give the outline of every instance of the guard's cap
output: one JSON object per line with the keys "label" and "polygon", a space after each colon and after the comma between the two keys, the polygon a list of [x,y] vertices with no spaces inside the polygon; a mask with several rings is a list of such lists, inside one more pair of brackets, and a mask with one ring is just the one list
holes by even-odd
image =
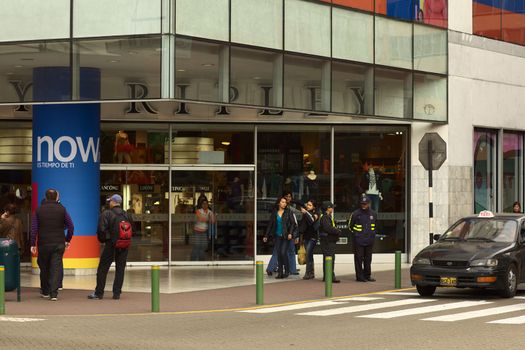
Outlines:
{"label": "guard's cap", "polygon": [[359,204],[360,203],[361,204],[365,204],[370,203],[370,199],[367,195],[363,194],[360,198]]}
{"label": "guard's cap", "polygon": [[323,200],[322,205],[323,210],[327,210],[329,208],[334,208],[334,204],[332,202],[328,201],[324,201]]}

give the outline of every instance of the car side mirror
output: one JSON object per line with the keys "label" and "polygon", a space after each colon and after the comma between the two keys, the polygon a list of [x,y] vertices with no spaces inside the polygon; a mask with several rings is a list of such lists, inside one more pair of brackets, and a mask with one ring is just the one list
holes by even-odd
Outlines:
{"label": "car side mirror", "polygon": [[436,241],[438,241],[440,239],[441,235],[439,234],[434,234],[433,236],[433,240]]}

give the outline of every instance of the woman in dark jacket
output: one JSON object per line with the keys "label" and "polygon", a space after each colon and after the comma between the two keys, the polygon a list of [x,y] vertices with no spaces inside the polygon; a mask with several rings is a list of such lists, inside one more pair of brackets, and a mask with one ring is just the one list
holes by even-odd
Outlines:
{"label": "woman in dark jacket", "polygon": [[302,240],[306,250],[307,261],[305,274],[303,278],[306,280],[315,278],[314,269],[314,263],[313,252],[317,242],[319,225],[319,217],[314,200],[310,199],[305,203],[305,208],[301,207],[302,218],[299,224],[299,231],[302,237]]}
{"label": "woman in dark jacket", "polygon": [[273,237],[277,253],[278,267],[278,274],[276,278],[287,278],[289,275],[289,262],[287,253],[292,240],[295,239],[296,234],[295,229],[294,220],[290,211],[287,207],[287,203],[286,198],[282,197],[278,203],[278,207],[272,212],[263,241],[266,242],[269,236]]}

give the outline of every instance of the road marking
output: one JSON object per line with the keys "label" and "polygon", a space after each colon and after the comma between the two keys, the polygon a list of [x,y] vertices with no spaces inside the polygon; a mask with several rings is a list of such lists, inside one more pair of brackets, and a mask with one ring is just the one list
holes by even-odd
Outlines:
{"label": "road marking", "polygon": [[519,304],[515,305],[510,305],[473,311],[435,317],[423,319],[423,320],[428,321],[438,321],[451,322],[476,318],[488,316],[517,311],[525,310],[525,304]]}
{"label": "road marking", "polygon": [[327,310],[323,310],[304,313],[301,313],[297,315],[316,316],[329,316],[359,312],[391,307],[409,305],[430,302],[436,301],[432,299],[404,299],[401,300],[363,305],[359,305],[339,308]]}
{"label": "road marking", "polygon": [[367,315],[362,315],[357,317],[368,318],[389,319],[397,317],[422,314],[434,312],[446,311],[454,309],[464,308],[469,307],[482,305],[492,303],[485,301],[461,301],[463,302],[448,303],[437,305],[428,306],[388,312],[379,313]]}
{"label": "road marking", "polygon": [[19,323],[26,322],[43,321],[46,319],[29,318],[25,318],[7,317],[0,317],[0,321],[5,322],[21,322]]}
{"label": "road marking", "polygon": [[408,296],[416,296],[420,295],[416,292],[382,292],[378,294],[385,295],[391,295]]}
{"label": "road marking", "polygon": [[520,316],[516,317],[510,318],[505,319],[488,322],[488,323],[499,324],[525,324],[525,316]]}
{"label": "road marking", "polygon": [[238,311],[245,313],[253,313],[262,314],[278,312],[287,311],[298,310],[307,308],[311,308],[329,306],[340,305],[344,302],[351,301],[368,301],[381,299],[383,298],[365,297],[355,297],[353,298],[348,298],[333,300],[329,300],[298,304],[281,306],[264,308],[251,310]]}

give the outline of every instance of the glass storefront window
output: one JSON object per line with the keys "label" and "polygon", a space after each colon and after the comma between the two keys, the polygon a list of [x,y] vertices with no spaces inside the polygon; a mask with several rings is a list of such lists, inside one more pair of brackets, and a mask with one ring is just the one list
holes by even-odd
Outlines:
{"label": "glass storefront window", "polygon": [[373,63],[374,22],[374,17],[371,15],[345,10],[346,9],[333,8],[332,17],[332,57],[337,58],[364,62],[369,63]]}
{"label": "glass storefront window", "polygon": [[262,106],[282,107],[282,73],[283,69],[282,65],[283,61],[281,53],[277,53],[259,50],[234,47],[232,45],[231,50],[231,88],[234,92],[235,99],[231,102]]}
{"label": "glass storefront window", "polygon": [[231,0],[231,41],[244,44],[279,49],[283,49],[283,0],[270,1],[250,0]]}
{"label": "glass storefront window", "polygon": [[110,1],[100,0],[75,0],[73,3],[73,37],[80,37],[114,36],[121,35],[158,34],[161,32],[161,0],[114,0]]}
{"label": "glass storefront window", "polygon": [[21,0],[2,0],[2,19],[0,22],[0,41],[44,40],[69,38],[70,32],[70,0],[49,0],[45,1],[31,0],[19,1]]}
{"label": "glass storefront window", "polygon": [[319,111],[330,111],[330,61],[319,59],[290,55],[285,55],[284,62],[284,106],[287,108],[292,108]]}
{"label": "glass storefront window", "polygon": [[345,63],[333,61],[332,66],[332,111],[336,112],[373,115],[373,70],[372,66]]}
{"label": "glass storefront window", "polygon": [[[37,43],[9,44],[0,45],[0,102],[19,102],[23,101],[28,102],[38,99],[42,101],[56,100],[63,101],[71,100],[70,47],[69,42],[41,42]],[[46,98],[42,93],[35,96],[33,89],[35,83],[35,79],[38,79],[37,85],[42,86],[42,83],[49,82],[48,77],[43,76],[37,77],[35,70],[42,67],[56,67],[61,73],[54,75],[55,79],[52,82],[58,85],[55,81],[63,82],[60,90],[53,89],[52,93],[56,98]]]}
{"label": "glass storefront window", "polygon": [[316,55],[329,57],[331,53],[330,41],[331,33],[330,7],[322,4],[318,4],[302,0],[285,0],[285,50]]}
{"label": "glass storefront window", "polygon": [[396,250],[405,251],[406,223],[406,159],[407,129],[402,127],[383,128],[379,127],[370,128],[344,127],[336,127],[334,145],[335,152],[334,159],[334,187],[335,219],[341,221],[347,221],[351,213],[358,208],[359,196],[364,192],[371,198],[371,209],[378,213],[378,233],[374,247],[374,252],[392,253]]}
{"label": "glass storefront window", "polygon": [[375,63],[377,64],[402,68],[408,69],[412,69],[412,24],[388,19],[380,17],[375,17]]}
{"label": "glass storefront window", "polygon": [[176,0],[176,33],[179,34],[225,41],[229,41],[229,0]]}
{"label": "glass storefront window", "polygon": [[162,164],[166,162],[165,151],[169,131],[168,126],[163,124],[151,125],[126,124],[125,126],[116,124],[101,124],[100,154],[102,164]]}
{"label": "glass storefront window", "polygon": [[172,261],[207,261],[230,260],[254,260],[254,202],[253,171],[234,171],[223,169],[219,169],[211,171],[198,171],[176,170],[172,171],[172,182],[171,197],[173,210],[172,214],[172,237],[171,241],[172,253]]}
{"label": "glass storefront window", "polygon": [[292,192],[293,200],[302,203],[312,199],[316,200],[319,205],[325,200],[330,200],[330,127],[284,126],[260,126],[258,130],[257,169],[257,222],[258,254],[271,254],[272,247],[262,242],[269,216],[278,198],[286,191]]}
{"label": "glass storefront window", "polygon": [[189,39],[177,38],[176,42],[175,56],[176,71],[175,75],[177,88],[176,97],[182,99],[218,102],[229,102],[231,97],[229,86],[229,46]]}
{"label": "glass storefront window", "polygon": [[419,74],[413,74],[414,84],[414,111],[413,118],[418,119],[437,121],[447,121],[447,77]]}
{"label": "glass storefront window", "polygon": [[472,0],[473,10],[473,34],[479,35],[495,39],[501,39],[501,21],[502,15],[501,4],[501,0]]}
{"label": "glass storefront window", "polygon": [[[191,164],[253,164],[254,150],[254,135],[252,126],[216,125],[186,125],[178,124],[173,126],[172,137],[172,164],[176,165]],[[169,147],[166,142],[164,149],[165,151],[165,160],[169,159]]]}
{"label": "glass storefront window", "polygon": [[447,72],[447,31],[420,25],[414,25],[414,68],[415,70],[446,74]]}
{"label": "glass storefront window", "polygon": [[496,198],[497,193],[496,189],[497,173],[497,132],[484,129],[475,129],[473,142],[474,160],[474,207],[475,213],[485,210],[496,211]]}
{"label": "glass storefront window", "polygon": [[523,134],[519,132],[509,132],[505,131],[503,134],[503,176],[502,180],[503,184],[503,204],[502,208],[504,212],[512,212],[514,201],[520,201],[520,195],[523,188],[523,176]]}
{"label": "glass storefront window", "polygon": [[11,128],[6,125],[2,125],[0,132],[0,163],[32,163],[32,128]]}
{"label": "glass storefront window", "polygon": [[101,171],[100,190],[100,201],[101,211],[106,207],[106,198],[118,192],[123,198],[122,208],[133,216],[133,242],[129,251],[128,261],[137,262],[162,261],[168,260],[169,248],[168,202],[169,188],[169,171],[151,171],[138,169],[131,170]]}
{"label": "glass storefront window", "polygon": [[[100,70],[100,78],[101,98],[105,100],[116,99],[135,99],[160,98],[161,74],[161,37],[136,37],[129,38],[98,40],[76,40],[75,44],[79,54],[80,66],[94,68]],[[89,77],[80,74],[81,94],[83,85],[89,86]]]}
{"label": "glass storefront window", "polygon": [[399,118],[412,118],[412,72],[383,69],[375,69],[375,106],[374,111],[375,115],[383,116],[387,116]]}

